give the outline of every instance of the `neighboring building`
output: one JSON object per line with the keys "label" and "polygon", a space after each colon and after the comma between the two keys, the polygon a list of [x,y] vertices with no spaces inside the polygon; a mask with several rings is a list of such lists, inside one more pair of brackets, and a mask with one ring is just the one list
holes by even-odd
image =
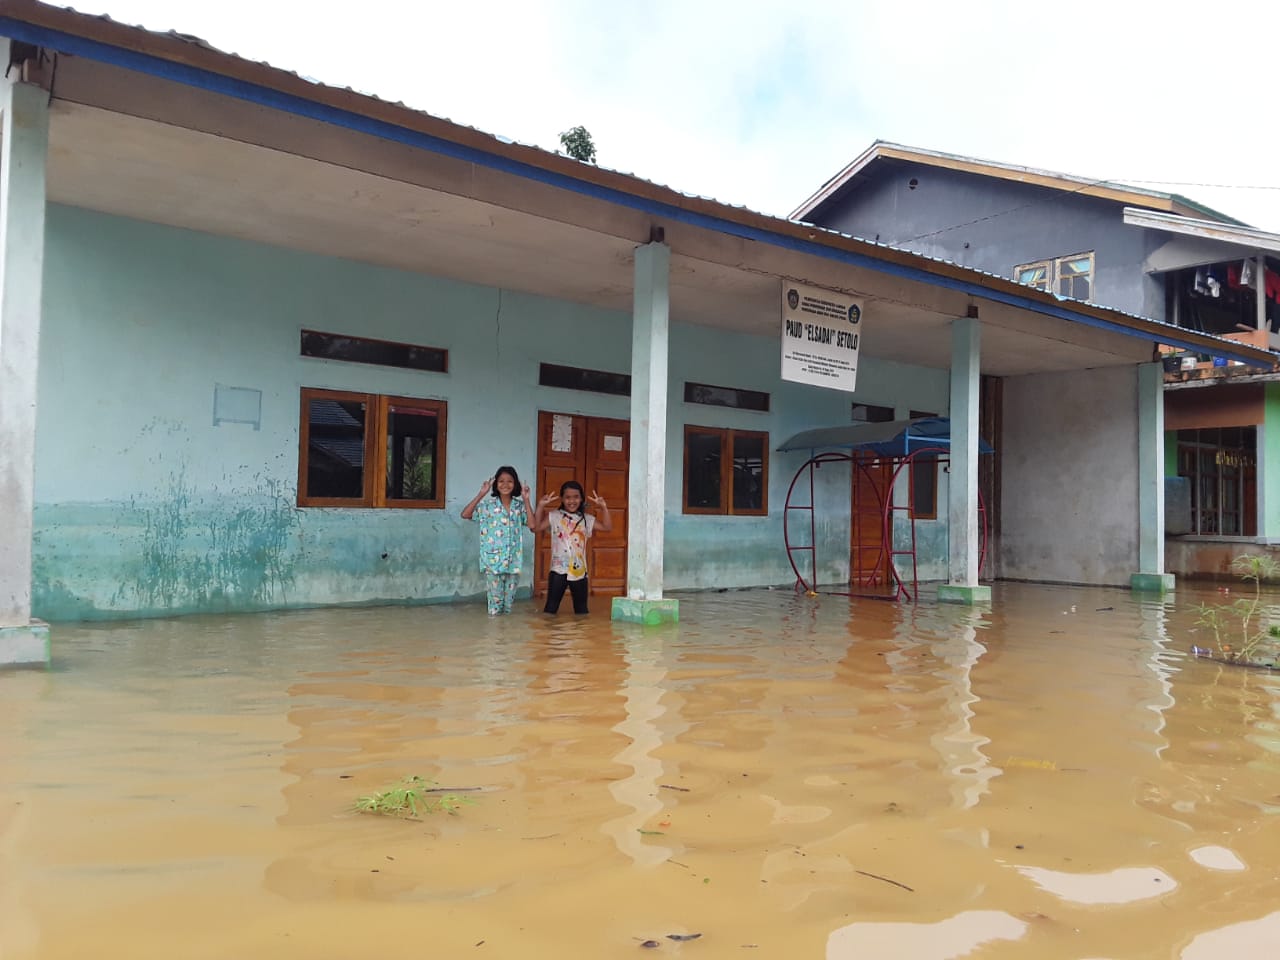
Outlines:
{"label": "neighboring building", "polygon": [[[802,430],[849,423],[852,405],[950,415],[952,461],[928,504],[949,535],[921,534],[949,597],[978,601],[978,375],[1003,378],[1003,570],[1033,579],[1164,587],[1158,341],[1272,368],[1266,351],[1047,294],[1009,280],[691,196],[235,57],[178,34],[159,34],[27,0],[9,0],[0,17],[10,71],[0,91],[0,510],[0,661],[47,656],[37,618],[82,619],[365,603],[443,602],[482,594],[475,529],[458,512],[499,464],[512,462],[540,493],[575,475],[610,500],[615,534],[592,543],[591,580],[621,619],[661,619],[675,612],[663,589],[772,585],[793,579],[781,533],[787,485],[807,455],[776,450]],[[783,293],[801,282],[863,300],[857,391],[850,393],[780,379]],[[849,578],[850,473],[821,471],[823,583]],[[1085,523],[1064,524],[1063,485]],[[542,581],[526,546],[525,589]]]}
{"label": "neighboring building", "polygon": [[[1016,280],[1034,288],[1274,350],[1280,347],[1280,236],[1257,230],[1182,196],[1021,167],[877,142],[799,206],[791,217]],[[1165,459],[1170,502],[1168,562],[1173,573],[1220,573],[1245,544],[1280,541],[1280,383],[1272,372],[1260,374],[1211,352],[1165,350]]]}

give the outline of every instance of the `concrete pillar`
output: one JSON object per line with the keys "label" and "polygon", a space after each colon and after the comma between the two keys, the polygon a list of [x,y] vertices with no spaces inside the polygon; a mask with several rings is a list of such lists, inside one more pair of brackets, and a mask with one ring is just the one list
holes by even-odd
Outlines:
{"label": "concrete pillar", "polygon": [[1163,369],[1160,363],[1148,363],[1137,366],[1138,435],[1137,440],[1138,506],[1138,571],[1131,575],[1131,589],[1162,593],[1174,590],[1174,576],[1164,572],[1164,437]]}
{"label": "concrete pillar", "polygon": [[[32,551],[37,354],[40,327],[46,193],[45,178],[48,143],[48,92],[35,85],[16,81],[22,67],[14,66],[12,79],[0,80],[0,332],[0,665],[49,662],[48,627],[31,619]],[[0,52],[8,63],[7,42],[2,42]]]}
{"label": "concrete pillar", "polygon": [[1255,266],[1256,328],[1260,331],[1268,329],[1266,318],[1266,306],[1267,300],[1265,283],[1266,261],[1265,255],[1260,254],[1256,257]]}
{"label": "concrete pillar", "polygon": [[949,534],[949,583],[939,586],[938,600],[973,604],[990,602],[991,589],[978,583],[980,539],[978,500],[979,388],[980,382],[980,322],[976,316],[952,320],[952,358],[950,376],[950,412],[951,434],[948,494]]}
{"label": "concrete pillar", "polygon": [[661,242],[651,242],[635,249],[631,378],[631,404],[628,521],[627,596],[613,599],[612,619],[652,624],[678,621],[678,601],[662,598],[665,501],[669,334],[669,292],[670,248]]}

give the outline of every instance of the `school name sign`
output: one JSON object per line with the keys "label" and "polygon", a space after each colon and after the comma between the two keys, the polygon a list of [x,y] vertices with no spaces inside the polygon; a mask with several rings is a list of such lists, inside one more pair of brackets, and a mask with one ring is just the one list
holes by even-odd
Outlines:
{"label": "school name sign", "polygon": [[782,285],[782,340],[781,377],[785,380],[852,392],[855,388],[861,332],[862,304],[842,293],[784,281]]}

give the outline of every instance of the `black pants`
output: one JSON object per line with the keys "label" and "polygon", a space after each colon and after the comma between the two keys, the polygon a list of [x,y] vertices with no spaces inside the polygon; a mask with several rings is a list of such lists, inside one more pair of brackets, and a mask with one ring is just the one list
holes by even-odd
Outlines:
{"label": "black pants", "polygon": [[554,572],[549,572],[548,594],[544,612],[553,614],[558,612],[562,600],[567,586],[572,597],[575,614],[588,614],[588,596],[589,590],[587,578],[570,581],[566,575]]}

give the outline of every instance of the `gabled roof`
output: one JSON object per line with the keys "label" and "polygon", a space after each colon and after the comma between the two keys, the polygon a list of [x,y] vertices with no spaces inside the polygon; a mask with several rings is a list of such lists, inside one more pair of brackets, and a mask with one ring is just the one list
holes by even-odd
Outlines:
{"label": "gabled roof", "polygon": [[866,170],[879,160],[897,160],[1039,186],[1163,212],[1212,220],[1222,223],[1244,226],[1242,222],[1178,194],[1167,193],[1101,180],[1094,180],[1066,174],[911,147],[877,140],[864,152],[823,185],[790,214],[789,219],[805,221],[816,208],[852,187]]}

